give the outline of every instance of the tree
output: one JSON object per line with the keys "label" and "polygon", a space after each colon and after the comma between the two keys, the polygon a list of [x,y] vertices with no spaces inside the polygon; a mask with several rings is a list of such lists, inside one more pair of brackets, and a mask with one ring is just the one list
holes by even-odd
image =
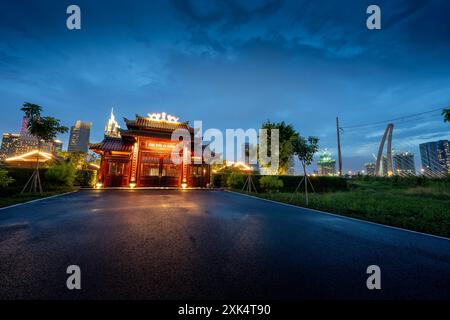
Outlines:
{"label": "tree", "polygon": [[263,124],[262,129],[268,129],[268,152],[270,157],[271,134],[270,130],[275,129],[279,129],[279,144],[280,148],[279,153],[279,165],[278,174],[283,175],[287,173],[289,166],[289,161],[290,157],[294,154],[292,145],[292,141],[298,134],[294,129],[293,125],[287,125],[284,121],[280,123],[271,122],[269,120]]}
{"label": "tree", "polygon": [[5,188],[10,185],[10,184],[14,182],[14,179],[9,176],[7,170],[1,169],[0,170],[0,188]]}
{"label": "tree", "polygon": [[444,110],[443,108],[442,114],[444,117],[444,122],[450,122],[450,108],[445,108]]}
{"label": "tree", "polygon": [[310,181],[306,172],[306,167],[312,163],[314,155],[318,150],[318,146],[319,138],[311,136],[307,138],[307,139],[298,135],[292,140],[293,150],[302,164],[304,175],[297,188],[294,192],[293,197],[295,193],[304,180],[305,194],[305,199],[307,207],[309,203],[308,194],[308,189],[307,184],[308,182],[312,185]]}
{"label": "tree", "polygon": [[[36,104],[28,103],[24,103],[21,109],[24,113],[26,118],[28,119],[27,126],[28,134],[36,138],[38,142],[38,151],[40,151],[42,142],[49,142],[55,139],[58,134],[66,133],[69,129],[66,127],[61,125],[59,120],[52,117],[41,117],[42,107]],[[42,192],[42,187],[39,172],[39,153],[36,160],[36,166],[35,170],[22,191],[23,194],[29,185],[31,191],[36,193],[38,189],[41,194]]]}
{"label": "tree", "polygon": [[232,172],[227,178],[227,185],[232,188],[236,188],[234,189],[241,187],[244,183],[244,175],[240,172]]}

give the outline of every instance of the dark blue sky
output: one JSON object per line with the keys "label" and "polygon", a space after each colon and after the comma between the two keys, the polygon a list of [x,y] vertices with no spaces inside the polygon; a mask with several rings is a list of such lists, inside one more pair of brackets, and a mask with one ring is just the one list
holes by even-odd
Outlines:
{"label": "dark blue sky", "polygon": [[[37,103],[45,107],[46,112],[61,119],[68,127],[78,119],[94,122],[92,141],[100,141],[111,106],[119,118],[164,111],[178,116],[183,120],[204,120],[204,128],[244,128],[257,127],[267,119],[292,123],[302,135],[318,135],[321,139],[321,147],[336,151],[334,118],[338,114],[344,127],[402,116],[450,105],[450,1],[285,1],[281,0],[227,1],[111,1],[30,1],[2,0],[0,14],[0,130],[4,132],[18,132],[20,123],[20,105],[25,101]],[[416,144],[432,139],[449,138],[449,126],[443,123],[438,112],[413,121],[396,123],[393,146],[402,151],[418,152]],[[384,125],[343,132],[344,170],[357,170],[372,157],[384,129]],[[82,31],[69,31],[66,27],[66,7],[71,4],[80,5],[82,12]],[[377,3],[382,9],[382,31],[369,31],[366,27],[366,7]]]}

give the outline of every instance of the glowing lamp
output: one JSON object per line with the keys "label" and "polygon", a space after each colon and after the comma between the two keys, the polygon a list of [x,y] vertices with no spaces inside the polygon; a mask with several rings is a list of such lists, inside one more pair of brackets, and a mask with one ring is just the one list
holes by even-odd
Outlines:
{"label": "glowing lamp", "polygon": [[131,189],[135,188],[136,187],[136,183],[130,183],[129,186]]}
{"label": "glowing lamp", "polygon": [[96,184],[96,189],[101,189],[103,187],[102,182],[101,184],[100,182]]}
{"label": "glowing lamp", "polygon": [[184,181],[181,185],[182,189],[186,189],[187,187],[187,183],[185,182]]}

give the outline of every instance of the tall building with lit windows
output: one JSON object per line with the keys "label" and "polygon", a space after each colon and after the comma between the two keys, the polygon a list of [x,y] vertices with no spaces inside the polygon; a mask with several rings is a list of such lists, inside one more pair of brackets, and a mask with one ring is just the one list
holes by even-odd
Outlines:
{"label": "tall building with lit windows", "polygon": [[320,156],[320,157],[317,163],[318,165],[318,175],[323,176],[335,175],[336,173],[336,160],[332,158],[331,153],[329,152],[325,149]]}
{"label": "tall building with lit windows", "polygon": [[92,127],[92,123],[88,122],[85,122],[78,120],[75,125],[71,127],[69,141],[68,152],[82,152],[87,153],[88,151],[90,135],[90,131]]}
{"label": "tall building with lit windows", "polygon": [[19,140],[20,140],[20,135],[18,134],[8,133],[4,133],[2,139],[2,143],[0,153],[0,159],[3,160],[11,155],[15,154]]}
{"label": "tall building with lit windows", "polygon": [[415,175],[416,173],[414,158],[414,154],[409,152],[404,152],[400,153],[396,153],[393,155],[394,173],[395,175],[404,176],[408,176]]}
{"label": "tall building with lit windows", "polygon": [[19,156],[36,150],[40,147],[41,151],[53,154],[56,154],[57,152],[62,150],[63,141],[56,140],[49,142],[43,142],[42,140],[39,146],[38,140],[34,137],[29,135],[27,126],[28,124],[28,118],[23,116],[20,128],[20,133],[3,133],[2,140],[0,152],[0,160],[2,161],[8,158]]}
{"label": "tall building with lit windows", "polygon": [[375,176],[376,174],[375,175],[376,169],[376,163],[374,162],[368,162],[370,163],[366,163],[365,166],[366,170],[366,174],[370,176]]}
{"label": "tall building with lit windows", "polygon": [[438,140],[440,141],[427,142],[419,145],[421,157],[422,165],[422,173],[427,176],[436,177],[440,177],[450,173],[450,148],[448,140]]}

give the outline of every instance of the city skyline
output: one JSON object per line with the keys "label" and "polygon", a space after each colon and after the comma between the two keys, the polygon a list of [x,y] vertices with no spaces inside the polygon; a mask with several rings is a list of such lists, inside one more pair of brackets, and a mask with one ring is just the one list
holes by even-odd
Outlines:
{"label": "city skyline", "polygon": [[[321,146],[336,155],[336,140],[335,117],[339,115],[343,129],[343,172],[362,170],[378,147],[385,124],[356,130],[346,128],[448,106],[450,93],[450,67],[445,62],[450,53],[449,34],[446,13],[450,5],[443,1],[378,2],[383,14],[383,32],[370,32],[365,27],[367,4],[324,2],[320,8],[306,1],[248,1],[245,5],[211,1],[200,6],[194,1],[174,1],[135,2],[128,5],[126,15],[121,2],[111,0],[105,13],[100,3],[78,1],[83,14],[82,30],[70,32],[65,26],[65,4],[45,1],[27,3],[27,10],[23,9],[24,3],[7,2],[0,14],[0,54],[1,132],[17,132],[21,115],[19,108],[26,101],[38,103],[69,127],[78,120],[94,122],[91,143],[101,140],[110,109],[114,106],[119,125],[123,126],[122,118],[150,112],[168,112],[186,120],[202,120],[207,128],[257,128],[267,119],[292,123],[301,134],[319,136]],[[428,116],[418,117],[415,122],[395,122],[393,149],[414,152],[417,167],[420,142],[450,139],[448,127],[437,112]],[[68,146],[68,134],[60,137]]]}

